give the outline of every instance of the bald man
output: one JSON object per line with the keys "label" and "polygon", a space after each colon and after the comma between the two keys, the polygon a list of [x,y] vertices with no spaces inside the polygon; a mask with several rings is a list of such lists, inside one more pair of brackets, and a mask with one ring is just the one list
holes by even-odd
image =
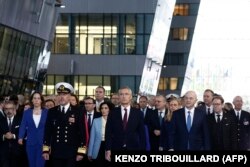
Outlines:
{"label": "bald man", "polygon": [[195,104],[197,101],[197,96],[195,92],[193,91],[188,91],[184,96],[184,107],[174,112],[173,115],[172,119],[170,123],[169,138],[169,149],[170,151],[179,150],[210,150],[209,132],[206,117],[206,113],[196,108],[195,109]]}
{"label": "bald man", "polygon": [[235,96],[233,100],[234,109],[229,112],[234,118],[236,120],[237,126],[237,144],[238,150],[250,150],[250,113],[249,113],[246,111],[242,110],[243,102],[243,100],[241,96]]}

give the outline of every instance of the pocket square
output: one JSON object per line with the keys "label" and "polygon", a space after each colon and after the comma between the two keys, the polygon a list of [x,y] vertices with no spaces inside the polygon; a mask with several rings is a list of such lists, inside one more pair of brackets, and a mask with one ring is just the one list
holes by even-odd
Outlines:
{"label": "pocket square", "polygon": [[19,125],[18,125],[16,126],[15,127],[15,128],[19,128]]}

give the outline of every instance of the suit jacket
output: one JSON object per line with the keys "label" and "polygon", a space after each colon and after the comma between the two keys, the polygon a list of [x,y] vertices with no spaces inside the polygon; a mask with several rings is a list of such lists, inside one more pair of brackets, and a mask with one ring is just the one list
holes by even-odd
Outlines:
{"label": "suit jacket", "polygon": [[[91,134],[90,133],[93,123],[94,119],[97,118],[101,117],[102,116],[101,112],[97,112],[95,109],[94,112],[91,128],[90,126],[90,131],[87,133]],[[84,113],[86,117],[86,120],[88,120],[88,114],[86,110],[85,109]]]}
{"label": "suit jacket", "polygon": [[187,150],[188,148],[188,141],[189,143],[189,150],[209,150],[210,148],[210,141],[208,127],[205,112],[200,111],[199,109],[195,108],[194,113],[192,125],[189,133],[186,126],[185,108],[181,108],[181,109],[175,111],[173,114],[171,122],[169,124],[169,133],[168,137],[169,141],[169,147],[170,149],[179,150]]}
{"label": "suit jacket", "polygon": [[249,112],[243,110],[241,111],[240,120],[238,121],[237,117],[234,110],[231,110],[229,113],[231,114],[237,124],[237,144],[238,150],[250,150],[250,113],[247,113]]}
{"label": "suit jacket", "polygon": [[35,123],[33,117],[33,109],[29,109],[24,112],[21,124],[19,131],[19,139],[23,139],[26,137],[25,135],[27,134],[27,140],[26,145],[29,146],[38,145],[42,145],[43,143],[44,134],[45,124],[47,118],[47,114],[48,110],[46,109],[42,109],[40,121],[38,126],[36,129]]}
{"label": "suit jacket", "polygon": [[123,147],[125,143],[126,145],[127,150],[145,150],[146,146],[145,137],[145,132],[143,118],[141,111],[138,109],[131,107],[130,112],[128,119],[127,126],[125,130],[123,129],[123,125],[121,107],[117,107],[110,112],[107,120],[105,136],[106,142],[106,150],[121,150]]}
{"label": "suit jacket", "polygon": [[21,123],[21,119],[19,117],[15,116],[14,117],[12,123],[11,129],[11,133],[14,134],[15,134],[15,139],[7,139],[3,138],[3,135],[10,131],[9,130],[7,118],[2,120],[0,123],[0,142],[1,140],[0,149],[0,156],[4,156],[7,152],[11,150],[13,153],[17,155],[20,154],[21,148],[21,146],[17,143],[19,131],[20,123]]}
{"label": "suit jacket", "polygon": [[[159,114],[158,109],[156,109],[152,111],[151,114],[150,118],[148,122],[149,135],[151,150],[155,150],[155,151],[159,150],[160,142],[160,136],[156,136],[154,133],[154,130],[161,130],[161,125],[159,119]],[[162,121],[162,125],[164,122],[164,118],[168,111],[169,110],[165,109],[165,114],[161,121]]]}
{"label": "suit jacket", "polygon": [[153,111],[153,110],[147,107],[146,108],[146,112],[145,116],[143,112],[144,122],[145,123],[143,124],[148,125],[150,118],[151,120],[151,115]]}
{"label": "suit jacket", "polygon": [[54,108],[49,109],[46,122],[45,125],[45,130],[43,144],[45,145],[43,151],[47,152],[46,146],[51,147],[51,153],[53,157],[58,158],[71,158],[81,153],[77,151],[84,146],[86,147],[85,118],[81,115],[80,114],[79,108],[70,105],[70,106],[66,113],[61,112],[60,106],[52,107]]}
{"label": "suit jacket", "polygon": [[[235,121],[232,117],[232,116],[227,113],[223,113],[223,117],[220,122],[221,130],[220,129],[218,123],[216,122],[215,115],[213,114],[208,115],[207,120],[208,118],[209,132],[210,130],[211,149],[214,150],[218,150],[218,148],[221,148],[223,150],[236,150],[237,148],[237,126]],[[217,137],[219,137],[222,145],[218,146],[218,141]]]}
{"label": "suit jacket", "polygon": [[206,105],[202,105],[200,106],[199,106],[196,108],[206,113],[206,115],[209,115],[214,112],[211,110],[210,113],[207,113],[206,109]]}
{"label": "suit jacket", "polygon": [[101,143],[102,139],[102,117],[101,117],[94,119],[93,122],[90,135],[90,139],[88,149],[88,156],[92,156],[93,159],[96,159],[97,158]]}

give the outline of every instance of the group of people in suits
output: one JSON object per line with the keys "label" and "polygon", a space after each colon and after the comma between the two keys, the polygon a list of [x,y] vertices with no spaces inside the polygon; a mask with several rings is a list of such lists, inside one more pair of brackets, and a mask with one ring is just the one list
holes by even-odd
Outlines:
{"label": "group of people in suits", "polygon": [[169,151],[182,150],[250,150],[250,114],[242,109],[243,101],[241,97],[237,96],[233,99],[234,109],[227,112],[223,111],[224,100],[222,96],[214,94],[212,90],[205,90],[203,98],[204,105],[196,107],[197,99],[197,94],[193,91],[187,91],[183,97],[183,104],[175,97],[167,98],[162,95],[156,95],[150,105],[146,96],[140,96],[139,101],[140,108],[136,108],[132,106],[132,90],[128,87],[122,87],[114,97],[119,104],[114,104],[104,99],[105,89],[102,87],[97,87],[98,101],[90,97],[84,98],[84,110],[71,104],[71,94],[74,90],[71,84],[65,82],[61,82],[55,85],[58,95],[58,105],[49,109],[43,108],[44,98],[39,92],[35,92],[30,96],[31,107],[23,113],[22,119],[16,115],[16,107],[14,102],[8,101],[3,104],[4,99],[0,99],[0,158],[0,165],[4,167],[13,167],[18,166],[20,150],[25,146],[30,167],[42,167],[46,166],[46,162],[50,162],[50,166],[61,167],[68,167],[81,166],[86,162],[104,162],[111,161],[111,156],[113,151],[135,151],[139,150],[146,151],[160,151],[165,150]]}

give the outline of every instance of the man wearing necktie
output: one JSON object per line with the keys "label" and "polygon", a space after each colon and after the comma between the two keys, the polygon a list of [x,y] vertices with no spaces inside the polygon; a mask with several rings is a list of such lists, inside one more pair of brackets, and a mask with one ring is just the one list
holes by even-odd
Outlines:
{"label": "man wearing necktie", "polygon": [[11,101],[7,101],[9,102],[5,102],[4,109],[5,115],[6,113],[6,118],[1,120],[0,125],[0,166],[5,167],[17,167],[19,166],[21,161],[20,160],[21,146],[19,146],[17,142],[19,131],[19,127],[21,123],[21,119],[17,116],[16,115],[16,105]]}
{"label": "man wearing necktie", "polygon": [[209,134],[206,117],[206,113],[196,108],[195,109],[195,104],[197,101],[197,96],[195,92],[193,91],[188,91],[184,96],[184,107],[173,112],[172,120],[169,124],[169,131],[168,135],[169,143],[169,149],[170,151],[177,150],[209,150],[210,148]]}
{"label": "man wearing necktie", "polygon": [[211,144],[211,149],[214,150],[236,150],[237,148],[237,129],[236,122],[233,118],[229,113],[223,112],[223,108],[224,100],[222,96],[215,96],[213,99],[213,106],[214,114],[210,114],[207,118],[209,127]]}
{"label": "man wearing necktie", "polygon": [[156,109],[152,111],[151,117],[150,117],[148,125],[149,132],[150,144],[151,150],[155,151],[159,151],[160,142],[161,128],[162,123],[164,120],[164,118],[167,113],[167,108],[166,110],[167,102],[166,97],[162,95],[157,95],[155,98],[155,105]]}
{"label": "man wearing necktie", "polygon": [[86,135],[85,118],[81,114],[79,108],[74,106],[70,105],[70,93],[73,93],[74,89],[69,83],[61,82],[55,85],[59,98],[59,105],[52,108],[48,110],[47,119],[45,124],[45,128],[43,144],[43,156],[45,160],[49,160],[52,156],[52,163],[54,167],[73,167],[76,165],[76,161],[79,161],[83,159],[84,154],[86,154]]}
{"label": "man wearing necktie", "polygon": [[132,107],[130,104],[131,104],[132,96],[132,92],[130,88],[128,87],[124,87],[119,89],[118,93],[121,106],[113,109],[109,114],[107,121],[105,134],[106,146],[105,151],[106,149],[105,158],[109,161],[111,161],[111,154],[112,150],[145,150],[146,146],[145,139],[145,132],[144,125],[143,116],[140,110]]}
{"label": "man wearing necktie", "polygon": [[96,102],[93,98],[89,97],[88,97],[84,99],[85,110],[87,110],[83,113],[85,113],[87,120],[88,128],[88,132],[90,135],[91,126],[92,128],[93,119],[101,117],[103,115],[99,112],[98,112],[95,110],[96,106]]}
{"label": "man wearing necktie", "polygon": [[213,111],[212,101],[214,94],[214,92],[210,89],[206,89],[203,94],[203,101],[205,104],[206,105],[202,105],[198,107],[196,107],[204,112],[206,112],[207,115],[210,115]]}
{"label": "man wearing necktie", "polygon": [[233,100],[234,109],[229,112],[233,117],[236,121],[237,125],[237,144],[238,150],[250,150],[250,113],[244,110],[242,110],[243,102],[243,100],[241,96],[235,96]]}

